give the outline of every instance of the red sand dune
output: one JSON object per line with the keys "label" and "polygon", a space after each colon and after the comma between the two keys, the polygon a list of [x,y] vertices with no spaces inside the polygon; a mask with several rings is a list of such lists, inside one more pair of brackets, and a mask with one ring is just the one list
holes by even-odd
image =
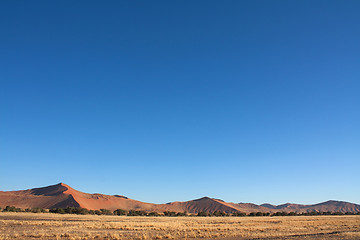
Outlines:
{"label": "red sand dune", "polygon": [[63,183],[59,183],[59,184],[41,188],[37,188],[20,191],[16,191],[0,192],[0,206],[10,205],[22,208],[31,208],[35,207],[48,208],[77,207],[86,208],[90,210],[105,209],[115,210],[116,209],[132,209],[151,210],[156,206],[155,204],[145,203],[117,195],[115,196],[99,194],[90,194],[81,192],[74,189]]}
{"label": "red sand dune", "polygon": [[117,195],[91,194],[81,192],[74,189],[63,183],[46,187],[17,191],[0,191],[0,207],[10,206],[14,206],[22,208],[34,208],[36,207],[50,209],[50,208],[79,207],[86,208],[90,210],[105,209],[113,210],[117,209],[154,211],[159,212],[168,211],[196,213],[203,211],[208,212],[221,211],[229,213],[234,212],[276,212],[280,211],[291,212],[331,211],[332,212],[360,212],[360,205],[346,202],[334,201],[329,201],[313,205],[285,204],[276,206],[269,204],[258,205],[249,203],[233,203],[225,202],[221,200],[207,197],[185,202],[173,202],[166,204],[154,204],[142,202]]}

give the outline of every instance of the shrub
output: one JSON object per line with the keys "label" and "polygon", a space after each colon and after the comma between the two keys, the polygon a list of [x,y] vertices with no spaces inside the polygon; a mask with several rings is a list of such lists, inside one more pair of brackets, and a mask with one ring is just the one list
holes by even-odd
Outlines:
{"label": "shrub", "polygon": [[176,216],[177,213],[176,212],[166,211],[164,212],[164,216]]}
{"label": "shrub", "polygon": [[215,216],[226,216],[226,213],[222,211],[214,211],[212,215]]}
{"label": "shrub", "polygon": [[210,214],[209,213],[204,211],[199,211],[201,212],[198,212],[197,216],[206,217],[206,216],[210,216]]}
{"label": "shrub", "polygon": [[113,214],[110,210],[106,209],[100,209],[102,215],[113,215]]}
{"label": "shrub", "polygon": [[55,209],[50,209],[49,212],[52,213],[65,214],[66,213],[64,209],[62,208],[53,208]]}
{"label": "shrub", "polygon": [[85,208],[79,208],[76,214],[80,214],[83,215],[89,214],[89,210]]}
{"label": "shrub", "polygon": [[160,214],[156,212],[152,212],[148,213],[148,216],[160,216]]}
{"label": "shrub", "polygon": [[73,214],[76,212],[76,208],[74,207],[68,207],[64,209],[66,213]]}
{"label": "shrub", "polygon": [[21,209],[19,208],[13,207],[15,206],[6,206],[3,210],[3,212],[21,212]]}
{"label": "shrub", "polygon": [[240,212],[235,212],[231,214],[233,215],[232,216],[242,217],[246,216],[246,213]]}
{"label": "shrub", "polygon": [[41,208],[32,208],[31,211],[33,213],[44,213],[47,211],[45,209]]}
{"label": "shrub", "polygon": [[277,213],[273,213],[272,216],[287,216],[287,213],[285,212],[275,212]]}
{"label": "shrub", "polygon": [[118,209],[114,211],[113,214],[116,215],[120,215],[118,216],[122,215],[126,215],[127,213],[128,212],[122,209]]}
{"label": "shrub", "polygon": [[187,212],[185,211],[183,212],[179,212],[175,215],[178,216],[187,216]]}
{"label": "shrub", "polygon": [[130,216],[145,216],[148,214],[144,211],[142,211],[130,210],[127,215]]}

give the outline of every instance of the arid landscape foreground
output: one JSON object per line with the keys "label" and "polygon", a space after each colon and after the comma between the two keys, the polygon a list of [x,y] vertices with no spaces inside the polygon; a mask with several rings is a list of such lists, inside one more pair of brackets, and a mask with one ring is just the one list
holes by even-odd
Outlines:
{"label": "arid landscape foreground", "polygon": [[360,239],[360,216],[309,216],[265,217],[139,217],[117,216],[75,215],[65,215],[46,213],[19,213],[1,212],[0,217],[0,239],[226,239],[230,240],[239,239],[344,239],[351,240]]}

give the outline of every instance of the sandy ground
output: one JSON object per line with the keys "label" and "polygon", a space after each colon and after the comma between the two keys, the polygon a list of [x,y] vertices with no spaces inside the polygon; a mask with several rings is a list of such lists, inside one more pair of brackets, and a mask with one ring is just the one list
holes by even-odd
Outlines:
{"label": "sandy ground", "polygon": [[37,214],[31,213],[0,213],[0,239],[219,239],[224,240],[247,239],[340,239],[351,240],[360,239],[360,216],[305,216],[283,217],[143,217],[109,216],[78,215],[41,213]]}

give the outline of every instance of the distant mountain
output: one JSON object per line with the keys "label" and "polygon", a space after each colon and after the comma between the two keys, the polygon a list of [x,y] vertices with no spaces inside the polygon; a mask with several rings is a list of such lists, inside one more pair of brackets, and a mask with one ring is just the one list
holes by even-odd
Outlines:
{"label": "distant mountain", "polygon": [[289,211],[295,211],[302,208],[303,207],[308,205],[304,205],[289,203],[285,203],[287,204],[278,205],[264,204],[260,205],[268,208],[276,210]]}
{"label": "distant mountain", "polygon": [[289,203],[284,204],[280,205],[262,204],[261,206],[265,207],[274,211],[295,212],[301,213],[304,212],[314,212],[312,211],[321,212],[343,212],[341,213],[351,212],[353,213],[360,212],[360,205],[352,203],[341,201],[330,200],[325,202],[311,205],[305,205]]}
{"label": "distant mountain", "polygon": [[276,209],[276,207],[278,206],[274,205],[268,203],[263,204],[259,205],[270,209]]}
{"label": "distant mountain", "polygon": [[259,205],[248,203],[238,203],[224,202],[223,200],[206,197],[184,202],[172,202],[165,204],[157,204],[147,203],[131,199],[121,195],[90,194],[81,192],[74,189],[63,183],[60,183],[55,185],[39,188],[17,191],[0,191],[0,207],[13,206],[23,208],[34,208],[36,207],[49,209],[52,208],[78,207],[86,208],[90,210],[105,209],[113,210],[117,209],[154,211],[159,212],[168,211],[196,213],[203,211],[208,212],[220,211],[228,213],[237,212],[242,212],[246,213],[255,212],[277,212],[281,211],[290,212],[310,212],[315,211],[328,212],[354,212],[352,213],[360,212],[360,205],[347,202],[337,201],[329,201],[312,205],[304,205],[288,203],[280,205],[265,204]]}

